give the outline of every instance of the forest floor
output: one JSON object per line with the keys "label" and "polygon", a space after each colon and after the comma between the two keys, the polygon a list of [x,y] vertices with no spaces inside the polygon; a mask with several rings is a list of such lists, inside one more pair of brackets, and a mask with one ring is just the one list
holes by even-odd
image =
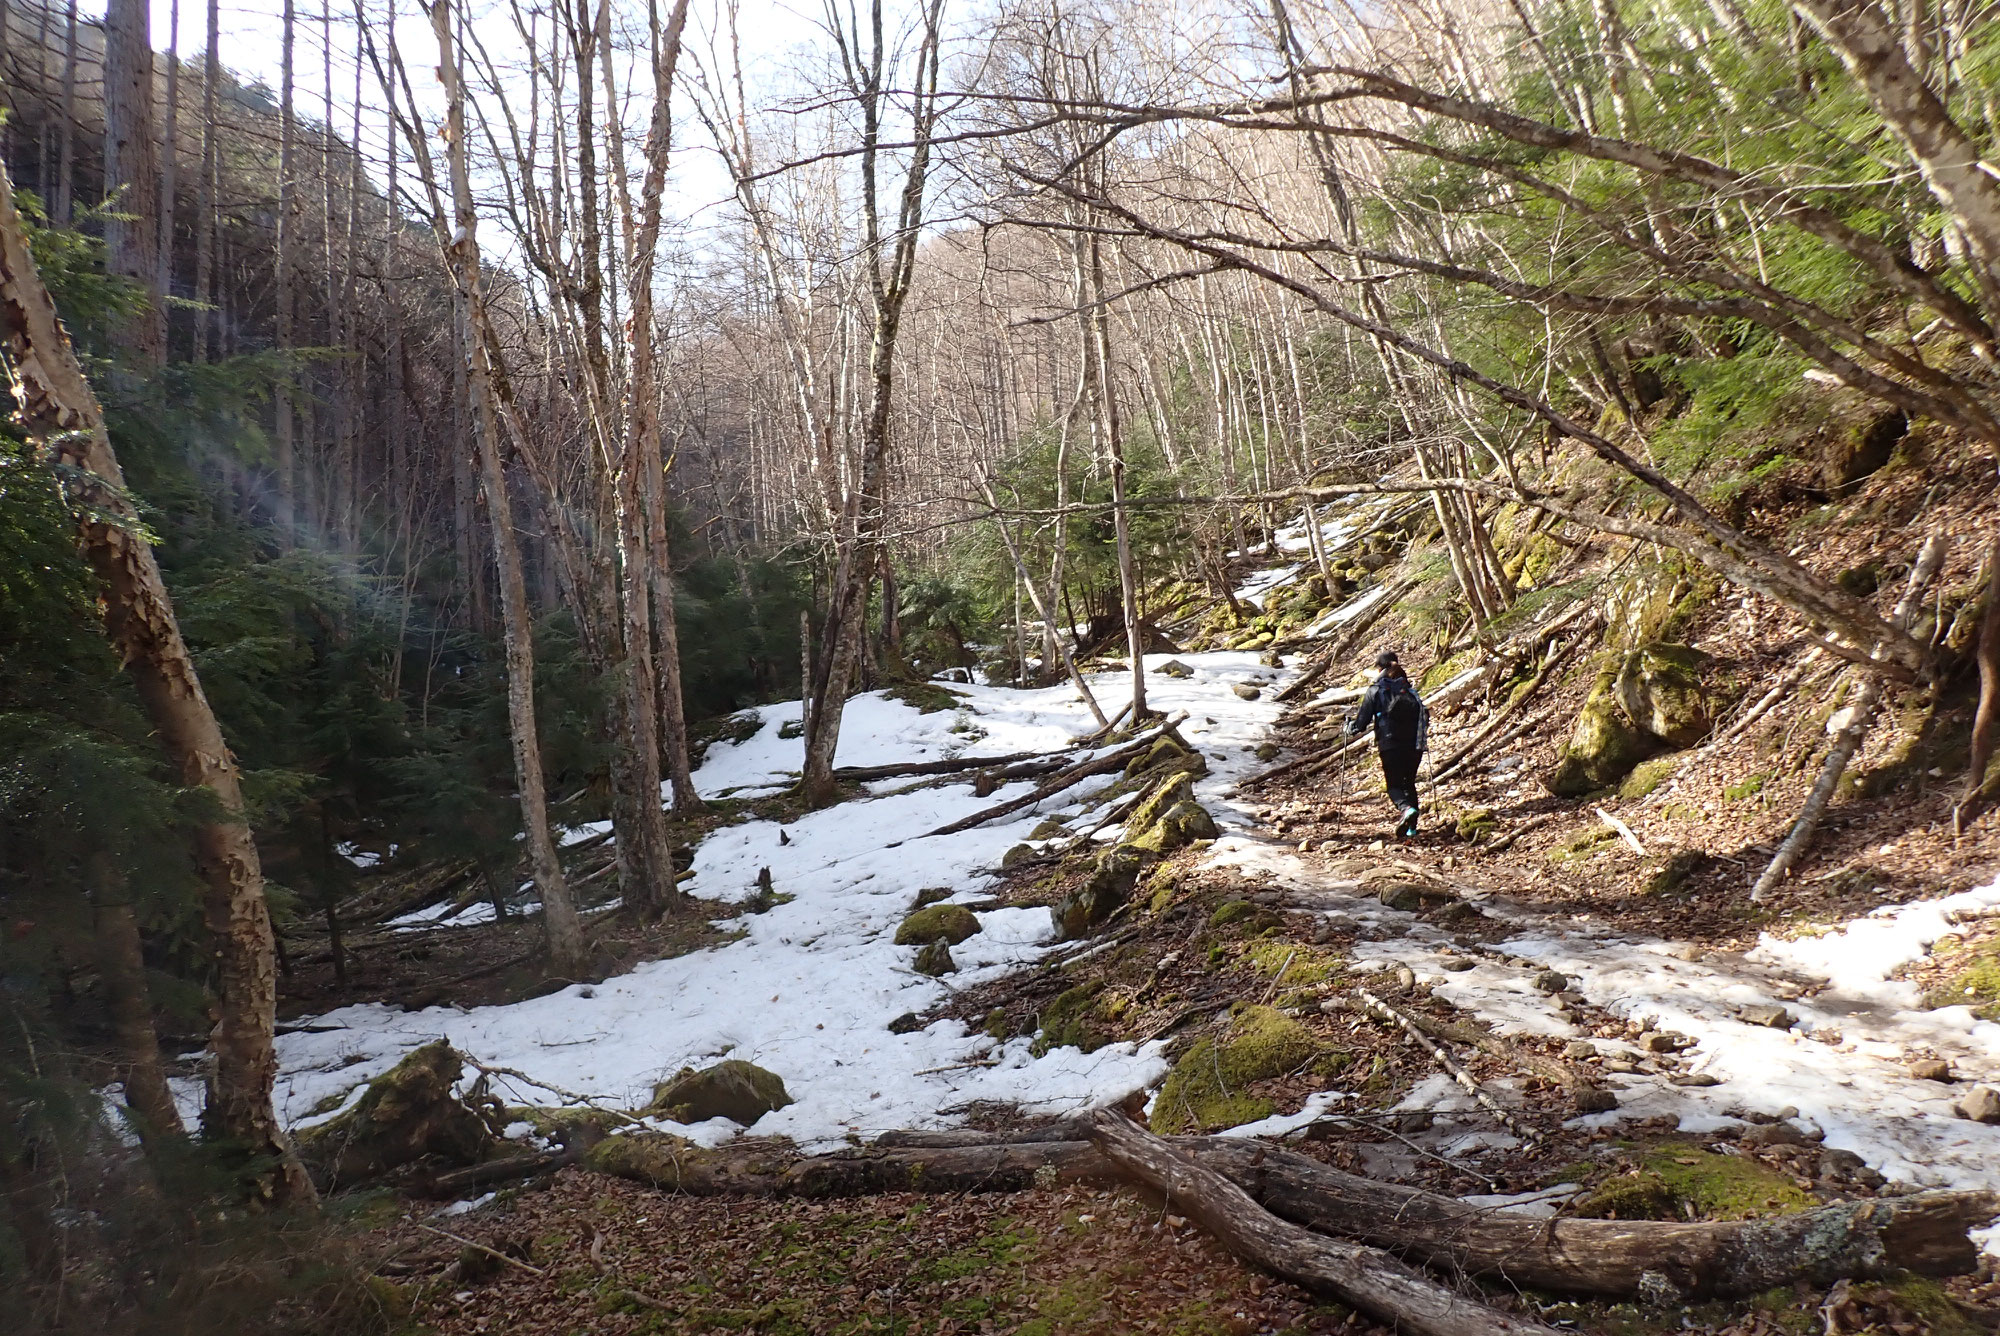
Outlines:
{"label": "forest floor", "polygon": [[[1830,668],[1724,747],[1669,755],[1646,786],[1557,799],[1532,779],[1552,765],[1593,678],[1580,662],[1523,715],[1533,725],[1443,787],[1428,787],[1425,833],[1398,842],[1372,756],[1258,785],[1264,761],[1318,747],[1330,714],[1310,701],[1283,713],[1269,697],[1297,671],[1240,650],[1147,658],[1151,688],[1209,767],[1194,789],[1222,832],[1150,870],[1125,910],[1085,944],[1052,944],[1046,907],[1089,875],[1086,859],[1054,857],[1111,777],[971,832],[925,839],[922,832],[1025,790],[1026,781],[978,796],[969,778],[877,781],[825,813],[778,810],[798,704],[767,707],[710,750],[698,781],[726,799],[695,847],[692,909],[670,940],[631,935],[598,980],[541,989],[505,975],[442,1006],[432,981],[520,951],[528,922],[414,932],[406,968],[316,991],[312,1016],[281,1044],[280,1100],[295,1124],[323,1118],[416,1044],[442,1035],[471,1056],[630,1109],[678,1067],[730,1053],[779,1071],[796,1101],[753,1129],[811,1152],[903,1127],[1009,1127],[1150,1091],[1195,1047],[1221,1052],[1249,1006],[1267,1006],[1309,1037],[1311,1059],[1243,1082],[1231,1135],[1264,1135],[1352,1171],[1531,1213],[1732,1219],[1931,1187],[2000,1188],[2000,1128],[1960,1117],[1956,1106],[1977,1083],[2000,1081],[2000,822],[1953,834],[1951,750],[1967,724],[1962,680],[1921,720],[1906,701],[1885,714],[1805,863],[1763,903],[1747,894],[1812,780],[1836,689]],[[1373,1330],[1345,1310],[1235,1262],[1160,1202],[1068,1184],[992,1196],[880,1196],[833,1202],[693,1199],[567,1168],[552,1178],[396,1220],[379,1237],[418,1328],[440,1332],[1320,1332]],[[2000,1328],[1999,1237],[1982,1271],[1943,1283],[1774,1292],[1754,1301],[1657,1309],[1488,1294],[1591,1332],[1949,1332]],[[972,687],[909,704],[876,693],[853,702],[840,761],[860,765],[1052,749],[1088,728],[1074,690]],[[1833,571],[1910,560],[1909,506],[1962,537],[1943,584],[1967,581],[1994,518],[1989,487],[1956,511],[1911,498],[1911,480],[1885,479],[1850,509],[1866,522],[1818,522],[1811,562]],[[1743,707],[1802,653],[1795,628],[1748,602],[1711,599],[1682,631],[1708,658],[1703,678]],[[893,931],[925,890],[973,908],[981,925],[944,981],[915,974]],[[1480,1107],[1407,1034],[1362,1008],[1363,989],[1440,1039],[1509,1119]],[[1436,721],[1432,754],[1448,755],[1493,717],[1472,701]],[[1358,664],[1415,638],[1392,619],[1351,652]],[[705,1145],[741,1135],[734,1124],[664,1125]],[[1115,701],[1123,673],[1093,674],[1099,696]],[[1265,573],[1243,591],[1267,596],[1284,581]],[[509,1100],[549,1104],[549,1092],[510,1088]],[[1327,681],[1322,708],[1359,678]]]}

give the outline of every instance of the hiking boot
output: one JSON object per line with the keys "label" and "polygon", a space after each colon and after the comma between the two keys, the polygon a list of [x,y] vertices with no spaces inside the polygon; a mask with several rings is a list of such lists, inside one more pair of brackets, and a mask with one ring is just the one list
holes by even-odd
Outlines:
{"label": "hiking boot", "polygon": [[1396,832],[1401,836],[1407,838],[1414,837],[1418,832],[1419,809],[1413,806],[1405,809],[1403,821]]}

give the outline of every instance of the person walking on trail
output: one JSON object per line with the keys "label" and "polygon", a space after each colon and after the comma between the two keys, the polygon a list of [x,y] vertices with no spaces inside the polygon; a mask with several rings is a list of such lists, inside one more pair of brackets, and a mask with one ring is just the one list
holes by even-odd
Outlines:
{"label": "person walking on trail", "polygon": [[1376,660],[1379,676],[1366,692],[1346,731],[1352,737],[1373,725],[1388,796],[1402,816],[1396,834],[1407,839],[1417,833],[1419,817],[1418,772],[1420,760],[1427,747],[1428,711],[1394,652],[1383,652]]}

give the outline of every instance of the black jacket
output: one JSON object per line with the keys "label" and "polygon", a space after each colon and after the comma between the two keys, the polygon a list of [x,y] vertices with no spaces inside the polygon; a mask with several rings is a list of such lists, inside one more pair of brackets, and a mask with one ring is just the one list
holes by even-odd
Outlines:
{"label": "black jacket", "polygon": [[[1373,723],[1378,749],[1382,751],[1409,750],[1421,754],[1426,750],[1429,718],[1427,709],[1406,675],[1384,672],[1368,689],[1346,730],[1348,736],[1356,735]],[[1396,696],[1406,691],[1416,705],[1414,722],[1394,717],[1407,711],[1392,712],[1389,707]]]}

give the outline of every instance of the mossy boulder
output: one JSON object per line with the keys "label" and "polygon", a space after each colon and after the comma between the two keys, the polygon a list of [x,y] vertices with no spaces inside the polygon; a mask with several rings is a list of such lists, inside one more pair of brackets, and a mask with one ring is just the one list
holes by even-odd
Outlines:
{"label": "mossy boulder", "polygon": [[699,1123],[719,1116],[748,1127],[766,1114],[794,1103],[780,1076],[745,1060],[730,1059],[700,1070],[684,1068],[672,1080],[658,1085],[646,1112],[682,1123]]}
{"label": "mossy boulder", "polygon": [[981,930],[976,914],[964,906],[952,904],[935,904],[919,910],[906,917],[898,928],[894,939],[895,945],[926,945],[943,938],[951,945],[957,945]]}
{"label": "mossy boulder", "polygon": [[1708,697],[1700,677],[1707,656],[1684,645],[1654,642],[1628,652],[1619,666],[1613,686],[1619,707],[1633,727],[1673,748],[1685,748],[1703,739],[1712,726]]}
{"label": "mossy boulder", "polygon": [[1674,757],[1660,757],[1638,764],[1621,782],[1618,791],[1620,797],[1630,800],[1642,799],[1653,793],[1672,776],[1679,764]]}
{"label": "mossy boulder", "polygon": [[1220,834],[1212,818],[1204,808],[1192,801],[1182,801],[1167,809],[1148,829],[1127,841],[1130,846],[1158,856],[1164,856],[1200,840],[1213,840]]}
{"label": "mossy boulder", "polygon": [[1483,842],[1498,830],[1498,820],[1492,809],[1481,807],[1462,812],[1454,822],[1455,833],[1460,840],[1475,844]]}
{"label": "mossy boulder", "polygon": [[1608,669],[1600,674],[1581,710],[1571,734],[1555,766],[1541,779],[1546,789],[1559,796],[1575,797],[1618,782],[1648,755],[1650,741],[1634,727],[1620,707],[1615,689],[1617,673]]}
{"label": "mossy boulder", "polygon": [[1186,679],[1192,677],[1193,671],[1189,666],[1177,660],[1170,660],[1153,670],[1161,675],[1176,679]]}
{"label": "mossy boulder", "polygon": [[1063,896],[1050,908],[1057,940],[1074,940],[1086,936],[1127,902],[1139,875],[1149,860],[1149,854],[1123,843],[1098,856],[1089,877],[1083,885]]}
{"label": "mossy boulder", "polygon": [[366,1090],[351,1108],[327,1121],[295,1133],[298,1153],[320,1186],[328,1190],[374,1179],[426,1157],[462,1166],[486,1159],[499,1143],[492,1125],[453,1092],[464,1070],[460,1054],[442,1039],[415,1049],[389,1071],[369,1082]]}
{"label": "mossy boulder", "polygon": [[1128,841],[1150,829],[1166,811],[1180,803],[1193,800],[1193,791],[1190,776],[1176,772],[1157,781],[1126,818],[1124,829]]}
{"label": "mossy boulder", "polygon": [[1245,1005],[1237,1011],[1224,1035],[1199,1040],[1188,1049],[1168,1076],[1154,1102],[1149,1125],[1161,1135],[1220,1130],[1269,1116],[1276,1108],[1270,1099],[1248,1093],[1250,1084],[1295,1071],[1313,1060],[1319,1049],[1308,1031],[1296,1021],[1269,1006]]}
{"label": "mossy boulder", "polygon": [[958,967],[951,954],[948,942],[941,938],[920,948],[912,965],[917,973],[932,977],[937,977],[956,972]]}
{"label": "mossy boulder", "polygon": [[1198,777],[1208,774],[1208,767],[1205,758],[1172,736],[1163,736],[1156,739],[1151,746],[1128,762],[1124,773],[1129,777],[1148,775],[1166,776],[1175,773]]}

